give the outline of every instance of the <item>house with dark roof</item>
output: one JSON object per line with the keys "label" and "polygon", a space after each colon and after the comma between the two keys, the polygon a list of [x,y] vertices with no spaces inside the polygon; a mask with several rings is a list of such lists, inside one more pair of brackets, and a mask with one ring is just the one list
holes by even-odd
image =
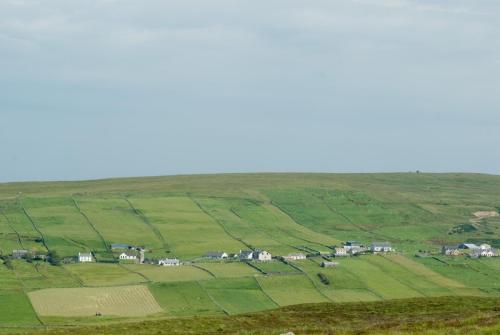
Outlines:
{"label": "house with dark roof", "polygon": [[386,242],[373,242],[371,245],[370,250],[373,252],[389,252],[393,251],[392,247],[390,242],[388,242],[384,241]]}
{"label": "house with dark roof", "polygon": [[251,250],[240,250],[239,255],[238,253],[238,258],[241,260],[252,260],[253,258],[253,251]]}
{"label": "house with dark roof", "polygon": [[224,252],[207,252],[205,255],[205,257],[212,259],[226,259],[228,258],[228,254]]}

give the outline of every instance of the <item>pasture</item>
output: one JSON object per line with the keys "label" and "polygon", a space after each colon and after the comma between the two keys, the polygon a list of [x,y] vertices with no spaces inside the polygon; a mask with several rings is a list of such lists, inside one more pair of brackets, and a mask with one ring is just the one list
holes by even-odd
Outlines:
{"label": "pasture", "polygon": [[[448,296],[500,296],[500,259],[474,259],[444,257],[426,258],[412,257],[419,249],[437,253],[442,245],[465,242],[488,243],[500,248],[499,218],[495,217],[479,220],[468,230],[455,229],[471,222],[476,211],[493,211],[500,207],[500,177],[464,174],[236,174],[114,179],[110,180],[52,183],[22,183],[0,184],[0,253],[0,295],[7,301],[15,300],[16,317],[4,311],[3,321],[9,319],[15,324],[37,325],[38,321],[26,295],[38,301],[37,310],[71,324],[91,319],[74,319],[84,314],[66,307],[73,315],[47,310],[55,300],[69,301],[68,294],[78,294],[81,303],[91,306],[84,315],[95,313],[96,301],[101,301],[111,312],[120,289],[132,286],[146,290],[158,305],[149,309],[153,314],[163,311],[170,316],[237,314],[304,303],[371,301],[381,302],[393,299]],[[346,240],[358,240],[366,245],[374,241],[390,241],[399,253],[380,256],[337,258],[340,266],[333,268],[320,268],[321,257],[312,257]],[[279,261],[247,264],[235,261],[210,261],[203,257],[209,250],[233,253],[251,249],[264,249],[277,256],[300,252],[310,255],[309,260],[293,262],[289,265]],[[112,243],[122,243],[147,247],[145,257],[153,261],[166,257],[180,259],[185,265],[178,267],[116,263],[117,253],[109,252]],[[43,252],[57,252],[64,262],[60,267],[41,261],[11,260],[8,255],[15,249]],[[110,263],[71,264],[78,252],[92,251],[99,261],[106,260]],[[108,314],[129,317],[119,311]],[[105,292],[118,292],[111,296]]]}

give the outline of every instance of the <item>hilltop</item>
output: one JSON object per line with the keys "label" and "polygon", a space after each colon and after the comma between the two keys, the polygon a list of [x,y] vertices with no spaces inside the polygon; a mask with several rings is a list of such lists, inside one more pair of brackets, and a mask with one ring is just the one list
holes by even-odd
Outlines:
{"label": "hilltop", "polygon": [[[230,174],[134,178],[71,182],[13,183],[0,184],[0,250],[3,260],[0,266],[0,297],[7,302],[0,307],[0,322],[7,326],[28,326],[78,324],[95,320],[97,311],[101,321],[172,316],[208,315],[229,315],[275,309],[295,304],[367,301],[379,302],[393,299],[447,296],[500,297],[500,258],[471,258],[463,255],[454,257],[440,255],[441,246],[464,243],[489,244],[494,248],[500,248],[500,176],[478,174],[292,174],[271,174]],[[207,252],[238,254],[241,250],[266,250],[276,257],[299,253],[309,257],[304,260],[282,261],[275,259],[271,262],[206,259]],[[329,257],[334,249],[350,239],[368,246],[375,241],[389,241],[395,252],[336,258]],[[111,248],[114,243],[140,247],[149,261],[167,258],[181,260],[182,266],[164,267],[117,259],[120,253]],[[89,253],[96,262],[83,264],[74,262],[78,253]],[[11,255],[13,250],[26,250],[30,256],[15,260]],[[323,261],[334,261],[336,266],[328,268],[319,267]],[[57,254],[56,266],[44,260]]]}

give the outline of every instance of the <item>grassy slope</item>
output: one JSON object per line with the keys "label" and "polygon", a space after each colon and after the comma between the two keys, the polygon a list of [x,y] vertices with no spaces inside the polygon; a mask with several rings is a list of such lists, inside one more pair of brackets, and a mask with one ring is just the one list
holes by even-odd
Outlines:
{"label": "grassy slope", "polygon": [[[488,241],[500,248],[500,220],[493,218],[481,222],[475,231],[451,235],[447,232],[455,226],[468,223],[474,211],[496,209],[500,204],[500,176],[459,174],[235,174],[118,179],[78,182],[0,184],[0,249],[4,254],[17,247],[33,250],[57,250],[62,256],[71,256],[84,249],[106,255],[110,243],[128,243],[144,245],[153,251],[146,257],[177,256],[184,260],[195,260],[208,251],[224,250],[230,252],[251,248],[264,248],[281,255],[301,250],[324,251],[343,240],[356,239],[366,243],[375,240],[390,240],[405,256],[341,259],[337,269],[319,268],[320,259],[296,262],[296,269],[278,262],[258,265],[260,272],[250,266],[198,263],[201,268],[170,269],[135,265],[79,264],[55,268],[40,264],[14,263],[14,270],[0,269],[0,292],[11,293],[51,287],[107,286],[147,283],[167,314],[178,315],[221,313],[232,314],[307,302],[336,302],[450,295],[500,295],[499,260],[410,259],[417,249],[437,250],[442,243],[455,243],[467,240]],[[323,285],[317,275],[320,271],[331,280],[331,285]],[[177,292],[172,302],[164,297]]]}
{"label": "grassy slope", "polygon": [[[145,322],[124,323],[101,326],[87,326],[69,329],[61,328],[49,330],[36,329],[35,334],[58,335],[72,334],[76,335],[91,334],[135,334],[139,335],[160,334],[276,334],[292,331],[298,334],[393,334],[434,335],[455,334],[459,335],[496,334],[500,331],[500,321],[499,300],[490,298],[442,298],[424,298],[405,300],[395,300],[384,302],[337,304],[324,303],[320,304],[292,306],[272,311],[228,317],[221,316],[178,318]],[[30,331],[17,329],[11,332],[30,334]]]}

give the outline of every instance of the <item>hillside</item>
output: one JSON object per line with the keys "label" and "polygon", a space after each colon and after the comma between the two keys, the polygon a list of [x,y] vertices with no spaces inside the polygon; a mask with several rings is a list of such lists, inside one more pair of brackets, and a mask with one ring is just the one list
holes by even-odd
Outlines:
{"label": "hillside", "polygon": [[[451,257],[439,255],[442,246],[469,242],[500,247],[500,176],[468,174],[408,174],[236,174],[135,178],[74,182],[17,183],[0,184],[0,250],[4,260],[0,268],[0,299],[0,324],[5,327],[75,324],[96,320],[96,312],[102,315],[99,320],[106,321],[119,318],[138,319],[171,316],[209,315],[230,315],[273,309],[294,304],[367,301],[448,296],[500,297],[500,257],[485,258]],[[209,260],[203,257],[207,252],[222,251],[230,254],[262,248],[277,257],[300,252],[309,256],[306,260],[259,262]],[[373,241],[389,241],[396,252],[329,259],[332,247],[353,239],[369,246]],[[184,264],[175,268],[118,260],[119,253],[111,249],[112,243],[145,247],[145,259],[177,258]],[[42,260],[11,259],[12,250],[28,250],[30,255],[55,255],[64,263],[56,266]],[[84,264],[71,262],[77,254],[91,251],[97,262]],[[339,263],[334,268],[321,268],[320,264],[328,259]],[[414,257],[420,251],[426,251],[429,257]]]}

